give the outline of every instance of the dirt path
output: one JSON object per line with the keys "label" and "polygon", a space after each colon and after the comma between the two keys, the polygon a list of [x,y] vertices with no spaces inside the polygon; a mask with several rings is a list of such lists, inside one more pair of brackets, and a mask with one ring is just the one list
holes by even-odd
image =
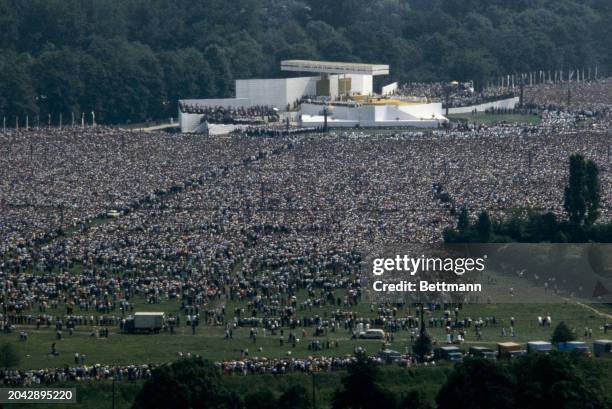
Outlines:
{"label": "dirt path", "polygon": [[601,311],[589,305],[577,301],[573,301],[580,306],[593,312],[599,316],[612,320],[612,315]]}

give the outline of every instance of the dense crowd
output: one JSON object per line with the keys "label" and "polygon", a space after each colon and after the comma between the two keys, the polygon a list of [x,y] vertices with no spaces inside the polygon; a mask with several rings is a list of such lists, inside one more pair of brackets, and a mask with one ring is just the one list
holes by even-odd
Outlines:
{"label": "dense crowd", "polygon": [[242,129],[238,129],[234,131],[234,134],[241,135],[239,134],[252,137],[259,137],[263,136],[268,137],[285,137],[306,134],[311,134],[320,133],[324,131],[322,128],[316,127],[308,127],[298,128],[288,127],[287,125],[283,126],[279,124],[278,126],[252,126]]}
{"label": "dense crowd", "polygon": [[154,134],[97,127],[83,129],[79,128],[12,130],[0,136],[0,253],[19,252],[21,248],[32,246],[38,241],[57,236],[58,231],[79,227],[83,222],[104,216],[110,211],[128,212],[146,202],[191,184],[197,183],[249,158],[253,157],[279,143],[264,139],[252,140],[221,137],[203,144],[201,138],[182,135]]}
{"label": "dense crowd", "polygon": [[535,86],[525,87],[525,103],[555,109],[561,109],[572,112],[581,111],[586,111],[594,113],[599,113],[604,116],[609,116],[610,109],[612,105],[612,79],[602,79],[597,81],[583,82],[573,82],[562,84],[539,84]]}
{"label": "dense crowd", "polygon": [[[576,117],[569,113],[544,111],[542,125],[518,127],[514,125],[383,135],[349,132],[275,140],[237,138],[208,142],[207,155],[184,154],[188,160],[181,162],[185,177],[191,173],[198,183],[181,183],[181,190],[152,199],[105,223],[89,225],[72,234],[38,246],[13,246],[12,231],[22,234],[28,229],[6,229],[4,246],[17,253],[7,252],[2,267],[3,274],[19,274],[8,285],[16,291],[12,299],[24,304],[58,296],[58,288],[72,290],[68,302],[94,306],[106,302],[98,298],[133,293],[149,296],[162,294],[175,297],[189,289],[200,304],[223,291],[236,295],[245,292],[242,277],[251,281],[259,270],[274,272],[267,286],[282,292],[315,284],[332,288],[347,288],[355,285],[344,280],[358,269],[361,254],[371,243],[406,240],[417,242],[439,242],[442,230],[455,222],[448,202],[439,201],[440,188],[452,198],[453,205],[476,211],[485,208],[498,215],[518,207],[530,206],[562,214],[562,194],[567,172],[567,156],[578,151],[600,163],[606,163],[609,154],[607,134],[598,130],[574,131]],[[84,185],[92,189],[89,179],[82,179],[79,167],[66,162],[61,171],[74,170],[69,179],[76,181],[66,195],[45,184],[43,194],[29,191],[31,199],[49,202],[55,193],[63,200],[95,207],[96,211],[85,215],[92,217],[114,202],[92,200]],[[223,161],[233,157],[234,162],[265,145],[288,148],[267,159],[221,169]],[[603,220],[607,220],[611,193],[609,173],[602,172]],[[10,221],[31,222],[37,207],[20,207],[17,214],[2,215]],[[81,265],[87,278],[72,284],[73,276],[57,274],[57,269],[68,269]],[[103,277],[105,291],[91,294],[90,287]],[[205,161],[213,166],[201,176],[193,175],[196,166],[203,170]],[[79,180],[84,184],[81,197],[78,192]],[[196,163],[189,172],[189,157]],[[114,278],[115,274],[125,274],[123,280]],[[133,194],[146,193],[141,186]],[[98,159],[101,169],[108,162]],[[127,190],[122,203],[129,203]],[[9,196],[20,191],[11,188]],[[73,205],[76,213],[84,210]],[[92,188],[102,189],[102,182]],[[185,284],[185,273],[191,278]],[[18,175],[23,169],[14,167]]]}
{"label": "dense crowd", "polygon": [[[17,387],[47,386],[67,382],[88,382],[114,379],[120,381],[124,380],[133,381],[151,378],[152,371],[159,365],[152,364],[132,365],[105,365],[95,364],[92,365],[67,366],[63,368],[46,368],[38,370],[0,370],[0,385]],[[355,356],[339,357],[324,357],[296,358],[291,357],[271,359],[255,357],[215,362],[215,366],[225,375],[243,375],[264,374],[281,375],[291,373],[310,373],[314,372],[343,370],[356,361]],[[408,366],[417,364],[413,358],[407,356],[401,360],[403,365]],[[370,356],[369,360],[377,364],[385,364],[384,360],[376,356]],[[181,354],[182,359],[192,354]]]}
{"label": "dense crowd", "polygon": [[[355,354],[343,357],[328,357],[314,356],[302,359],[289,357],[272,359],[262,358],[252,358],[217,362],[216,365],[224,374],[233,375],[269,374],[278,375],[297,372],[297,373],[344,370],[357,360]],[[406,355],[399,360],[402,365],[407,366],[411,366],[416,364],[416,360],[412,357]],[[377,356],[371,356],[367,358],[376,364],[385,364],[384,360]]]}
{"label": "dense crowd", "polygon": [[444,107],[448,106],[450,108],[470,106],[481,104],[497,100],[515,97],[518,95],[518,88],[498,87],[490,87],[477,92],[470,83],[456,83],[452,84],[440,82],[434,83],[424,83],[414,82],[410,83],[401,84],[393,94],[395,96],[422,99],[431,102],[442,102]]}
{"label": "dense crowd", "polygon": [[[224,325],[228,339],[235,328],[248,326],[297,338],[305,333],[354,332],[359,324],[381,327],[389,331],[415,331],[417,321],[382,305],[367,319],[353,311],[362,296],[358,276],[362,254],[375,244],[393,242],[439,242],[444,228],[455,224],[455,210],[462,206],[474,213],[486,208],[495,216],[504,216],[518,207],[533,207],[563,215],[563,196],[569,154],[579,152],[601,165],[602,221],[610,220],[612,180],[607,168],[610,158],[608,101],[600,102],[587,125],[581,112],[592,107],[586,97],[601,101],[587,89],[573,94],[586,105],[569,110],[556,107],[555,94],[544,85],[536,100],[542,121],[539,125],[506,124],[377,134],[358,130],[254,137],[246,135],[207,138],[136,133],[106,128],[14,131],[1,136],[0,175],[0,286],[3,330],[9,332],[36,325],[64,332],[77,325],[121,328],[135,296],[154,304],[174,299],[182,303],[175,325]],[[303,359],[244,363],[222,363],[223,370],[230,372],[288,371],[310,366]],[[232,312],[226,321],[225,302],[241,302],[245,307]],[[318,307],[326,305],[336,309],[332,316],[320,317]],[[329,359],[322,366],[342,365],[343,359]],[[446,320],[450,335],[462,330]],[[464,327],[482,319],[465,317]],[[448,319],[448,314],[439,312],[431,318]],[[305,301],[296,297],[301,291],[308,293]],[[119,212],[112,217],[106,215],[111,209]]]}
{"label": "dense crowd", "polygon": [[7,386],[20,387],[28,387],[40,385],[49,385],[66,382],[73,381],[79,382],[84,381],[94,381],[110,379],[125,380],[136,380],[149,378],[153,369],[155,369],[155,365],[148,364],[136,365],[104,365],[97,364],[89,366],[77,366],[61,368],[48,368],[37,370],[0,370],[0,384]]}
{"label": "dense crowd", "polygon": [[270,106],[264,106],[236,107],[212,106],[193,104],[180,103],[179,108],[183,113],[196,114],[201,115],[201,123],[207,122],[214,124],[248,124],[277,122],[279,118],[278,110]]}

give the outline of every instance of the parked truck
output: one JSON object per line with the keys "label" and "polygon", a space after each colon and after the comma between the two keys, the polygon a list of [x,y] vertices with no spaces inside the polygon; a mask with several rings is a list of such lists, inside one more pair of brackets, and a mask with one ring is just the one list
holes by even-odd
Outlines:
{"label": "parked truck", "polygon": [[498,357],[501,359],[509,359],[518,356],[526,354],[527,351],[523,349],[522,345],[514,342],[503,342],[498,344]]}
{"label": "parked truck", "polygon": [[593,342],[593,352],[596,357],[611,356],[608,354],[612,354],[612,340],[597,340]]}
{"label": "parked truck", "polygon": [[552,345],[550,342],[542,341],[531,341],[527,343],[527,351],[530,352],[534,352],[547,354],[551,352],[552,350]]}
{"label": "parked truck", "polygon": [[137,312],[126,320],[125,327],[126,332],[133,333],[158,333],[164,329],[166,324],[165,313],[161,312]]}
{"label": "parked truck", "polygon": [[588,355],[589,353],[589,349],[586,343],[579,341],[573,341],[569,342],[560,342],[557,347],[559,351],[563,352],[574,353],[582,353]]}

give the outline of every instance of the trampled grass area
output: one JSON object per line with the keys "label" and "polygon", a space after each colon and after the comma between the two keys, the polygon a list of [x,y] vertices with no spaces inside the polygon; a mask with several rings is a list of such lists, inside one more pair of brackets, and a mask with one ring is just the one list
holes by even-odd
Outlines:
{"label": "trampled grass area", "polygon": [[487,113],[480,113],[474,114],[469,113],[465,114],[454,114],[448,116],[450,120],[457,121],[490,125],[494,125],[498,123],[521,124],[535,125],[539,124],[541,120],[540,116],[533,114],[509,114]]}

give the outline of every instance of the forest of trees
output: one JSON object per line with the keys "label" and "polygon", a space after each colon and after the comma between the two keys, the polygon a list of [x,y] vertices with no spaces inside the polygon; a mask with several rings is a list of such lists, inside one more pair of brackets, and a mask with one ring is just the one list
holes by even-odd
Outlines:
{"label": "forest of trees", "polygon": [[601,0],[232,0],[0,0],[0,115],[14,120],[15,116],[45,117],[95,111],[98,122],[109,123],[134,122],[176,116],[177,98],[204,97],[225,97],[233,94],[233,79],[279,75],[279,60],[293,58],[390,63],[392,75],[385,81],[475,80],[477,87],[498,75],[529,70],[590,67],[598,65],[603,73],[612,68],[612,52],[606,39],[612,38],[612,1]]}
{"label": "forest of trees", "polygon": [[[422,389],[407,381],[399,391],[386,389],[388,382],[382,367],[359,355],[343,376],[341,386],[331,395],[331,409],[460,409],[509,409],[513,408],[536,409],[548,408],[571,409],[602,409],[610,407],[610,393],[603,382],[606,368],[601,364],[583,356],[556,352],[549,354],[532,353],[508,362],[494,362],[477,358],[468,358],[447,371],[447,375],[432,379],[433,387],[440,386],[434,401]],[[177,362],[156,369],[134,401],[133,409],[145,408],[150,409],[173,407],[228,409],[304,409],[328,406],[319,398],[319,406],[311,400],[315,397],[301,383],[288,384],[281,393],[264,387],[242,397],[231,391],[227,381],[211,363],[197,358]]]}

